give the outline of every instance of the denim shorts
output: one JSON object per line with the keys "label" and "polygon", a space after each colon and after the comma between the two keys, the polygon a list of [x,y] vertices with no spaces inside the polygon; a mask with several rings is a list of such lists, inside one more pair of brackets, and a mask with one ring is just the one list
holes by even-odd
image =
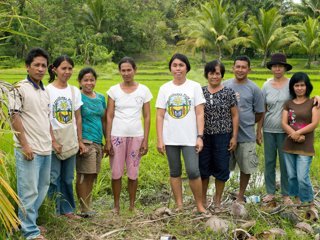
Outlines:
{"label": "denim shorts", "polygon": [[199,153],[199,165],[201,177],[203,179],[210,178],[208,177],[213,176],[217,179],[221,181],[226,182],[229,178],[230,171],[229,170],[229,165],[230,153],[228,150],[231,137],[231,133],[226,133],[228,134],[223,134],[205,135],[203,140],[204,144],[203,150]]}

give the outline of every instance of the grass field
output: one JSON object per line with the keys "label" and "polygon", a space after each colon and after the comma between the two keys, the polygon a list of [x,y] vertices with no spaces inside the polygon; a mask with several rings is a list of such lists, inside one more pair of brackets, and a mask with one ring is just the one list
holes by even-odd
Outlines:
{"label": "grass field", "polygon": [[[138,209],[143,210],[145,214],[151,213],[156,207],[165,206],[173,207],[173,202],[170,198],[169,173],[166,159],[156,152],[155,109],[155,103],[159,87],[164,83],[172,79],[166,62],[138,63],[138,70],[135,80],[149,87],[153,95],[151,103],[152,109],[152,116],[149,147],[149,153],[142,159],[139,177],[138,202],[137,200]],[[121,202],[124,213],[120,219],[114,220],[109,211],[112,207],[112,201],[110,181],[111,177],[108,159],[103,159],[103,166],[94,190],[94,208],[102,213],[99,218],[82,222],[75,224],[68,222],[63,219],[54,217],[52,203],[47,200],[41,210],[40,223],[46,225],[49,231],[47,235],[49,239],[99,239],[98,236],[113,229],[124,228],[132,221],[137,221],[136,217],[129,214],[126,210],[128,206],[128,197],[124,187],[121,197]],[[196,222],[184,215],[160,224],[141,226],[141,230],[131,227],[116,234],[107,239],[159,239],[159,235],[167,233],[176,235],[178,239],[226,239],[224,235],[217,236],[206,230],[202,221]],[[99,77],[95,91],[105,94],[108,89],[121,81],[116,65],[110,64],[96,68]],[[258,223],[252,230],[254,234],[273,226],[279,226],[287,230],[290,239],[296,239],[292,229],[292,224],[287,222],[281,222],[277,219],[267,220],[252,208],[252,218],[257,219]],[[265,191],[261,180],[263,169],[263,147],[258,147],[260,159],[260,173],[254,176],[248,194],[262,195]],[[320,71],[312,70],[307,71],[301,68],[303,60],[297,59],[288,62],[298,65],[287,76],[297,71],[309,72],[314,88],[312,95],[320,95]],[[25,78],[26,74],[25,67],[10,69],[0,69],[0,79],[8,82],[13,83]],[[252,71],[248,77],[253,80],[261,87],[266,78],[271,78],[269,69],[257,67],[260,61],[252,61]],[[195,61],[187,77],[204,85],[206,81],[203,75],[203,65]],[[9,153],[6,164],[7,170],[4,174],[13,187],[15,187],[14,158]],[[319,186],[320,157],[316,156],[313,161],[311,171],[314,186]],[[0,135],[0,148],[12,154],[12,138],[10,134]],[[237,174],[227,184],[227,190],[236,190],[238,187]],[[225,80],[234,76],[231,71],[232,61],[225,61],[227,71],[225,75]],[[81,67],[76,66],[70,84],[78,86],[76,78]],[[316,139],[316,152],[320,152],[319,140],[320,132],[318,127]],[[191,201],[190,192],[186,184],[186,201]],[[18,233],[13,239],[20,239]],[[125,177],[123,187],[126,183]],[[2,233],[0,229],[0,239]],[[46,75],[45,83],[48,77]]]}

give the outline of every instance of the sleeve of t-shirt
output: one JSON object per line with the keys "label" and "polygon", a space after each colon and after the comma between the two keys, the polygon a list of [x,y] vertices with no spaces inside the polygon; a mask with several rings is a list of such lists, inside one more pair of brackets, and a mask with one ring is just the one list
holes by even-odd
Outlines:
{"label": "sleeve of t-shirt", "polygon": [[262,87],[262,89],[261,89],[264,101],[266,101],[266,94],[267,82],[265,82]]}
{"label": "sleeve of t-shirt", "polygon": [[81,93],[79,89],[73,86],[70,87],[73,87],[75,95],[75,111],[79,109],[83,104],[81,97]]}
{"label": "sleeve of t-shirt", "polygon": [[20,87],[16,87],[9,91],[8,97],[9,109],[9,113],[11,114],[15,112],[20,112],[22,111],[23,103],[23,94]]}
{"label": "sleeve of t-shirt", "polygon": [[114,91],[113,92],[114,87],[112,87],[114,86],[110,87],[110,89],[106,92],[108,96],[109,97],[114,100],[115,100]]}
{"label": "sleeve of t-shirt", "polygon": [[289,101],[286,101],[283,105],[283,110],[289,111],[287,110],[289,110],[289,106],[288,105]]}
{"label": "sleeve of t-shirt", "polygon": [[163,89],[163,87],[160,87],[157,97],[156,104],[156,108],[166,109],[166,102],[165,95]]}
{"label": "sleeve of t-shirt", "polygon": [[151,92],[148,87],[145,86],[145,91],[146,93],[145,94],[144,103],[150,102],[153,97]]}
{"label": "sleeve of t-shirt", "polygon": [[104,96],[102,95],[101,94],[102,104],[104,109],[108,108],[107,107],[106,104],[106,100]]}
{"label": "sleeve of t-shirt", "polygon": [[195,93],[195,97],[194,102],[195,106],[197,106],[206,102],[202,89],[200,84],[196,84],[194,89]]}
{"label": "sleeve of t-shirt", "polygon": [[254,95],[254,112],[259,113],[263,113],[265,110],[264,106],[264,102],[263,98],[262,93],[258,86],[255,86]]}

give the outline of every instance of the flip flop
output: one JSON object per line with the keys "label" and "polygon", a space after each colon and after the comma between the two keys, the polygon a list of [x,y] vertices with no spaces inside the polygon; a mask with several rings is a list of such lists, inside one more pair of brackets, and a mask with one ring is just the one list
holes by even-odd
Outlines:
{"label": "flip flop", "polygon": [[71,212],[72,213],[68,213],[61,215],[69,219],[74,220],[78,220],[82,218],[81,216],[77,215],[76,214]]}
{"label": "flip flop", "polygon": [[89,211],[87,212],[83,212],[78,215],[81,216],[83,218],[90,218],[95,216],[96,214],[97,216],[97,212],[93,211]]}

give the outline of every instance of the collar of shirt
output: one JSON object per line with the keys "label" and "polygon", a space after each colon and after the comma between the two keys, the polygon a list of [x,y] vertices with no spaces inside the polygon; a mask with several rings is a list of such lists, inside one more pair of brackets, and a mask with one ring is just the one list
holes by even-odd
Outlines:
{"label": "collar of shirt", "polygon": [[29,75],[28,74],[27,79],[32,85],[33,85],[35,89],[39,89],[39,86],[42,90],[46,90],[44,88],[43,82],[41,80],[39,85],[38,85],[31,79]]}

